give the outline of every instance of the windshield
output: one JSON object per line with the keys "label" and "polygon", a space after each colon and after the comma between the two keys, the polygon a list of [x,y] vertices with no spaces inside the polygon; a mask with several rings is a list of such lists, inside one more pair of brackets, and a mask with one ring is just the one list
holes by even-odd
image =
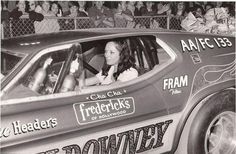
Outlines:
{"label": "windshield", "polygon": [[2,78],[10,73],[15,66],[23,59],[23,54],[19,54],[5,51],[1,51],[1,78]]}

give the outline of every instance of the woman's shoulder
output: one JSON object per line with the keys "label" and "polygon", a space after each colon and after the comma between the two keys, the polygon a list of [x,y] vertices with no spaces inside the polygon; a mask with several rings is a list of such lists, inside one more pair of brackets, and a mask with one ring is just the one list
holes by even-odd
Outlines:
{"label": "woman's shoulder", "polygon": [[128,69],[121,73],[118,78],[119,81],[127,81],[135,78],[138,77],[138,71],[134,68],[132,67]]}

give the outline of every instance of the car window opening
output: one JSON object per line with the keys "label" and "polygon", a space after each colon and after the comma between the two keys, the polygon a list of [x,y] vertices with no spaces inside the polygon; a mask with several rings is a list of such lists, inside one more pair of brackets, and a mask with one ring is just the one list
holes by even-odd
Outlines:
{"label": "car window opening", "polygon": [[[22,98],[48,95],[56,93],[63,93],[73,91],[77,91],[83,93],[83,89],[95,88],[95,92],[101,84],[86,85],[86,80],[99,74],[100,73],[103,78],[102,70],[106,60],[105,55],[107,51],[106,46],[109,42],[121,42],[126,51],[133,61],[134,65],[132,65],[131,74],[131,80],[139,78],[157,66],[169,60],[170,58],[163,48],[156,42],[156,37],[152,36],[134,36],[132,37],[99,40],[87,42],[75,45],[69,49],[57,50],[46,54],[39,58],[25,74],[2,99],[4,100],[10,98]],[[117,75],[116,78],[112,83],[106,84],[106,87],[113,87],[120,82],[128,83],[129,80],[124,77],[123,78]],[[114,73],[112,75],[111,79],[114,79]],[[114,54],[111,50],[109,54]],[[135,71],[137,72],[137,76],[135,75]],[[107,70],[108,75],[110,70]]]}

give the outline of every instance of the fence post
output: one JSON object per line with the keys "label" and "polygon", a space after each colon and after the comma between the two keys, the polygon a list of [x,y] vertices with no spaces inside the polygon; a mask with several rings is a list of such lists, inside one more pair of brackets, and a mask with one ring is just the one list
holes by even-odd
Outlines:
{"label": "fence post", "polygon": [[167,28],[169,31],[170,25],[170,15],[167,15]]}
{"label": "fence post", "polygon": [[76,16],[75,18],[74,16],[74,28],[75,26],[74,30],[78,29],[77,28]]}
{"label": "fence post", "polygon": [[4,27],[2,26],[4,26],[2,22],[1,25],[1,39],[4,39]]}

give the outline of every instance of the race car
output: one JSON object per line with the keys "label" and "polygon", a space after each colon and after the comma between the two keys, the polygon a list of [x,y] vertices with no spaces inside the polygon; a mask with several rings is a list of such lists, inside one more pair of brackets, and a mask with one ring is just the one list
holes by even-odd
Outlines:
{"label": "race car", "polygon": [[[164,31],[141,29],[84,29],[86,30],[68,31],[55,33],[31,35],[2,40],[1,53],[1,149],[1,153],[76,154],[109,154],[159,153],[202,154],[227,154],[236,153],[235,102],[235,37],[230,36],[171,31]],[[88,78],[95,76],[102,68],[105,61],[104,50],[106,43],[115,40],[126,42],[130,54],[135,60],[135,67],[138,72],[138,77],[132,80],[112,84],[87,86],[81,83]]]}

